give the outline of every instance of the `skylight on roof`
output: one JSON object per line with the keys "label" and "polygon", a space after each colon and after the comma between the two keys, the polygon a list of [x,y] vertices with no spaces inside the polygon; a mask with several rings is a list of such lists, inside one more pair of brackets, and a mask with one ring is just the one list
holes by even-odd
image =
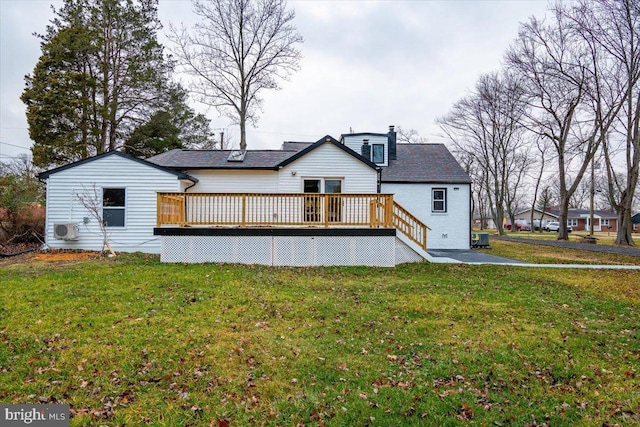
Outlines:
{"label": "skylight on roof", "polygon": [[230,153],[227,160],[229,162],[242,162],[244,159],[246,154],[246,150],[234,150],[230,152]]}

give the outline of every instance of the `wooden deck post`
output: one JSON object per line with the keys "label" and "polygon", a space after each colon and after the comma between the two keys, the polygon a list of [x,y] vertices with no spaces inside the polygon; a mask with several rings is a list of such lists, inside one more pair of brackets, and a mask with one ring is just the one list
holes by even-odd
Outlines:
{"label": "wooden deck post", "polygon": [[242,205],[241,220],[241,224],[240,226],[244,228],[246,225],[246,194],[243,194],[242,197]]}
{"label": "wooden deck post", "polygon": [[385,228],[393,228],[393,196],[391,193],[390,195],[386,195],[385,210]]}
{"label": "wooden deck post", "polygon": [[156,227],[160,228],[161,224],[161,217],[162,213],[161,208],[161,201],[160,203],[161,197],[161,193],[156,193],[156,219]]}
{"label": "wooden deck post", "polygon": [[187,209],[186,194],[183,194],[181,198],[181,203],[182,207],[180,217],[180,223],[181,227],[186,227]]}

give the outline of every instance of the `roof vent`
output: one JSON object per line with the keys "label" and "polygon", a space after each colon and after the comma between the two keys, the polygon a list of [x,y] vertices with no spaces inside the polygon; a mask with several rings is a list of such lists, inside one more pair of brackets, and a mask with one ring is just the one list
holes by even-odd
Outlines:
{"label": "roof vent", "polygon": [[231,151],[227,159],[228,162],[243,162],[244,159],[246,154],[246,150],[235,150]]}

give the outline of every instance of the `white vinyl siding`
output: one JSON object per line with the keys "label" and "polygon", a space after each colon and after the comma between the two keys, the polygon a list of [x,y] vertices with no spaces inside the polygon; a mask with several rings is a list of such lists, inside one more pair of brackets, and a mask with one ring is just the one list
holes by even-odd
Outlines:
{"label": "white vinyl siding", "polygon": [[[109,228],[109,240],[115,251],[131,252],[140,251],[151,253],[160,253],[160,239],[153,235],[153,229],[156,225],[156,209],[157,203],[156,192],[169,192],[180,191],[181,183],[177,176],[117,155],[111,155],[51,174],[47,181],[46,230],[46,243],[53,248],[98,250],[102,248],[102,236],[98,222],[79,201],[76,195],[80,194],[97,198],[97,206],[102,207],[102,192],[104,188],[121,188],[126,190],[125,227],[117,227]],[[76,223],[79,229],[79,239],[75,241],[56,240],[53,235],[53,227],[54,223]]]}
{"label": "white vinyl siding", "polygon": [[388,166],[388,135],[368,134],[357,134],[355,135],[344,135],[342,141],[345,145],[360,155],[364,139],[368,139],[371,147],[371,158],[368,160],[372,160],[373,156],[373,146],[379,144],[383,145],[383,162],[379,163],[380,166]]}
{"label": "white vinyl siding", "polygon": [[357,158],[330,143],[326,143],[284,167],[278,172],[278,191],[284,193],[298,193],[303,192],[303,180],[315,177],[321,177],[342,179],[342,193],[375,193],[377,189],[377,171]]}
{"label": "white vinyl siding", "polygon": [[187,173],[200,181],[193,187],[189,188],[188,193],[204,192],[225,193],[235,193],[239,192],[250,193],[274,193],[278,192],[278,175],[277,171],[269,170],[194,170]]}
{"label": "white vinyl siding", "polygon": [[[427,235],[427,249],[470,249],[470,184],[406,184],[382,183],[382,193],[394,193],[394,200],[431,228]],[[447,212],[432,212],[432,189],[446,189],[446,202]]]}

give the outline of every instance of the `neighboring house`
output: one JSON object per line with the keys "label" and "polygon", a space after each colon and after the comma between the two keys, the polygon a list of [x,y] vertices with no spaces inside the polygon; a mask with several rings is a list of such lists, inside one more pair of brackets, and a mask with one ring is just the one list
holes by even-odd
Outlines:
{"label": "neighboring house", "polygon": [[478,230],[485,229],[496,229],[494,221],[490,214],[486,214],[484,217],[476,213],[473,216],[473,228]]}
{"label": "neighboring house", "polygon": [[[557,215],[552,213],[548,211],[544,212],[538,209],[534,209],[534,221],[537,227],[538,221],[543,228],[549,222],[558,221]],[[531,220],[531,209],[527,209],[519,212],[515,215],[515,221],[526,221],[527,225]]]}
{"label": "neighboring house", "polygon": [[[109,227],[111,245],[117,251],[140,251],[160,254],[163,261],[197,262],[214,261],[285,265],[390,265],[427,259],[427,249],[468,249],[470,245],[470,178],[442,144],[397,144],[395,132],[392,126],[387,134],[346,134],[337,140],[327,135],[316,142],[285,142],[280,150],[174,150],[143,160],[112,152],[45,172],[40,177],[47,180],[47,244],[54,248],[101,249],[101,238],[98,227],[77,200],[77,192],[97,189]],[[55,237],[54,224],[76,225],[78,234],[67,240]]]}
{"label": "neighboring house", "polygon": [[[572,227],[572,231],[590,231],[590,216],[591,214],[589,209],[569,209],[567,216],[567,225]],[[617,232],[617,217],[616,213],[612,211],[594,210],[594,225],[593,230],[597,232],[604,231]],[[558,221],[560,212],[559,208],[549,208],[543,213],[537,209],[534,210],[534,220],[541,220],[543,229],[547,222]],[[518,213],[515,217],[516,220],[524,220],[530,223],[531,208]]]}
{"label": "neighboring house", "polygon": [[640,229],[640,212],[632,216],[633,231],[637,233]]}

